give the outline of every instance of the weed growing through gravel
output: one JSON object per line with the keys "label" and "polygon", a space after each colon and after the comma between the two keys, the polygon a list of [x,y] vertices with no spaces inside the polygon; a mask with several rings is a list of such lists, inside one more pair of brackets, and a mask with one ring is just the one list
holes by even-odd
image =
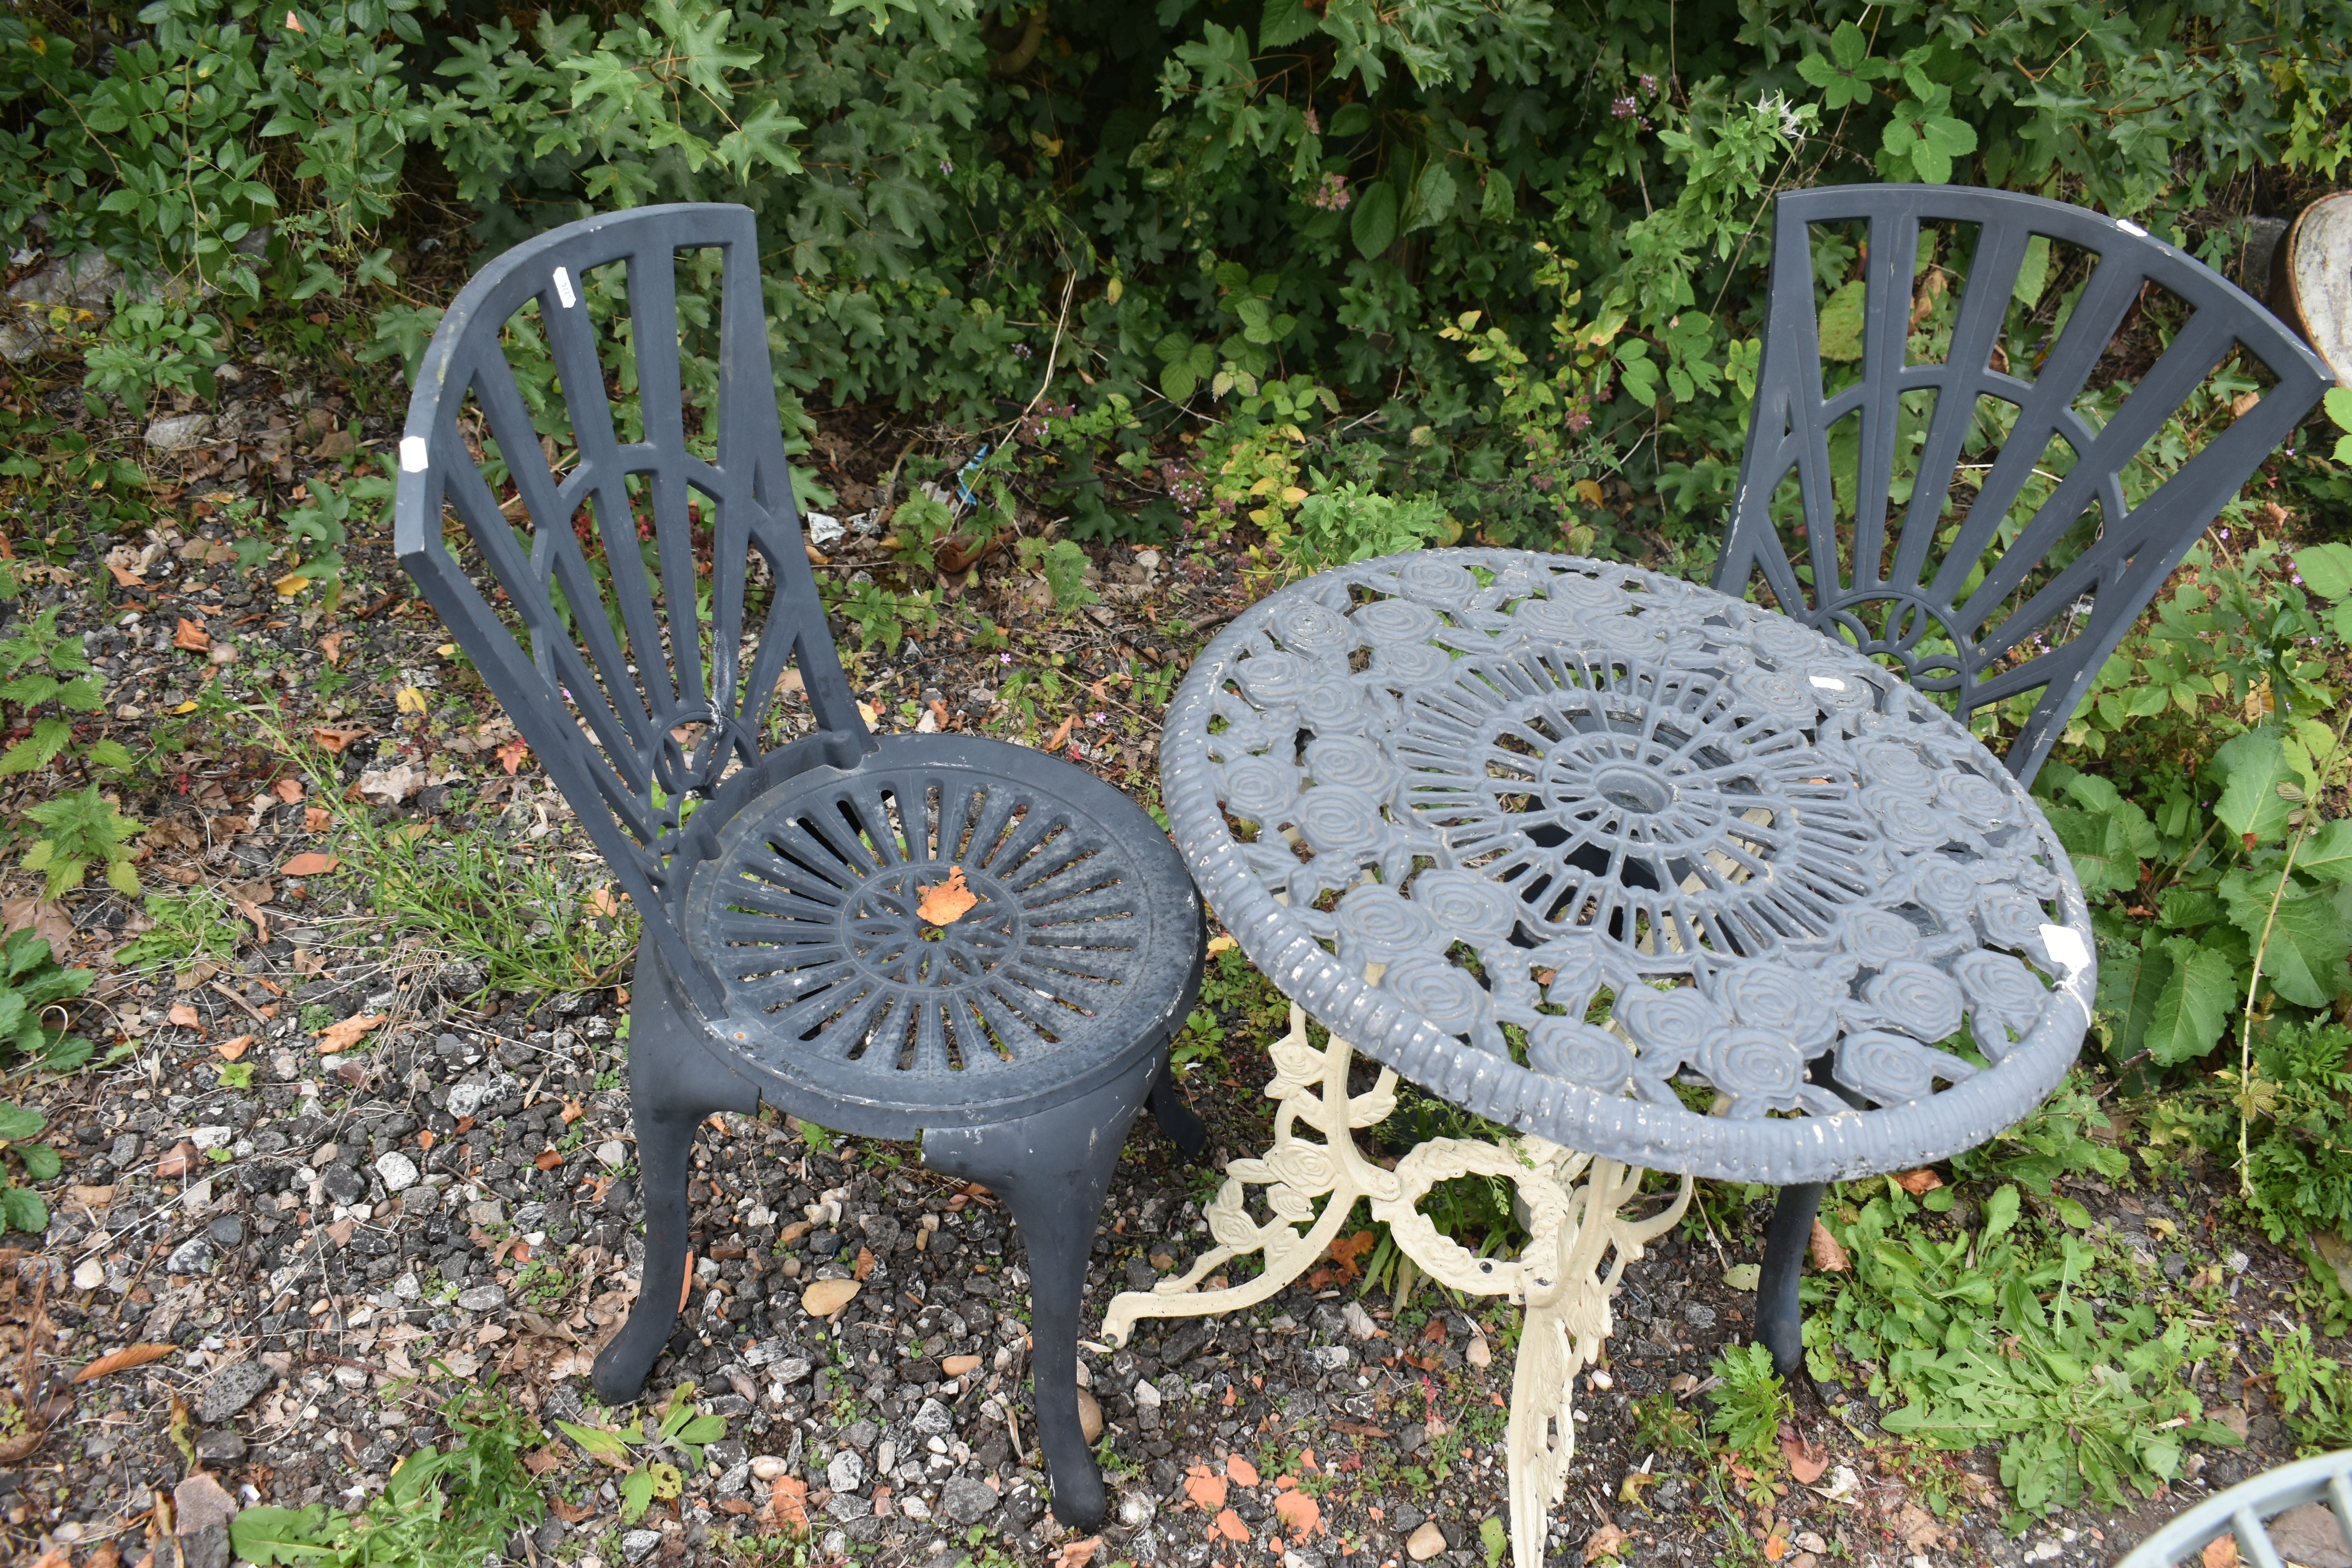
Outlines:
{"label": "weed growing through gravel", "polygon": [[2164,1315],[2130,1283],[2143,1265],[2099,1249],[2066,1231],[2021,1230],[2019,1189],[2005,1184],[1984,1201],[1979,1229],[1933,1232],[1911,1222],[1918,1207],[1891,1182],[1881,1194],[1822,1216],[1853,1261],[1849,1274],[1807,1279],[1806,1297],[1827,1309],[1809,1313],[1805,1328],[1809,1368],[1817,1380],[1840,1376],[1842,1357],[1860,1371],[1870,1397],[1889,1408],[1879,1423],[1887,1431],[1956,1451],[1999,1443],[2001,1480],[2013,1495],[2013,1522],[2087,1499],[2120,1506],[2128,1485],[2147,1495],[2178,1474],[2188,1440],[2236,1447],[2238,1436],[2211,1420],[2179,1373],[2192,1363],[2217,1361],[2231,1348],[2209,1321],[2183,1309]]}
{"label": "weed growing through gravel", "polygon": [[298,1510],[269,1506],[246,1509],[231,1521],[231,1542],[238,1557],[264,1568],[278,1564],[320,1564],[326,1568],[388,1568],[395,1564],[458,1564],[498,1560],[515,1530],[537,1525],[546,1510],[541,1489],[523,1465],[523,1453],[546,1440],[536,1421],[496,1388],[495,1378],[485,1389],[462,1389],[441,1408],[454,1441],[446,1451],[426,1444],[396,1466],[384,1490],[354,1515],[339,1514],[318,1503]]}

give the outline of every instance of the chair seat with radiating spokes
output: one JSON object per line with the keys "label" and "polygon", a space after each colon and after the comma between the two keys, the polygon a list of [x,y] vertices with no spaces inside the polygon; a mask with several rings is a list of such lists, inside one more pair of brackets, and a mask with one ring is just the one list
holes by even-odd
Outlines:
{"label": "chair seat with radiating spokes", "polygon": [[[1755,584],[1780,612],[1846,640],[1968,716],[1990,709],[2007,730],[2006,763],[2030,782],[2145,605],[2242,485],[2316,404],[2333,376],[2296,336],[2240,289],[2136,224],[2040,197],[1958,186],[1861,185],[1801,190],[1776,200],[1769,301],[1755,399],[1736,498],[1713,585],[1738,595]],[[1784,1374],[1801,1363],[1798,1279],[1822,1188],[1784,1188],[1767,1239],[1758,1330]]]}
{"label": "chair seat with radiating spokes", "polygon": [[[1031,749],[952,734],[877,738],[861,717],[835,652],[800,529],[776,400],[752,213],[737,205],[651,206],[570,224],[512,248],[490,262],[452,301],[424,357],[401,440],[397,551],[600,849],[644,921],[629,1033],[629,1079],[646,1237],[636,1308],[596,1359],[593,1383],[607,1400],[634,1399],[670,1337],[688,1285],[688,1179],[697,1126],[712,1111],[772,1106],[854,1135],[919,1139],[929,1165],[982,1183],[1010,1206],[1029,1254],[1037,1427],[1059,1518],[1097,1523],[1106,1496],[1079,1423],[1075,1372],[1078,1305],[1097,1218],[1128,1127],[1145,1100],[1188,1153],[1203,1133],[1168,1084],[1168,1040],[1198,994],[1203,956],[1203,911],[1172,847],[1144,809],[1080,768]],[[681,270],[719,288],[716,316],[679,307]]]}

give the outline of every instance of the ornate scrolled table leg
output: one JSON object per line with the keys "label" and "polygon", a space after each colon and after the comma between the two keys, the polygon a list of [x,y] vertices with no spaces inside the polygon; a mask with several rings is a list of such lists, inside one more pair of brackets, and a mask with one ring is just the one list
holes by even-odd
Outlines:
{"label": "ornate scrolled table leg", "polygon": [[[1562,1495],[1573,1447],[1572,1380],[1612,1331],[1609,1301],[1626,1266],[1683,1215],[1692,1193],[1688,1177],[1665,1209],[1639,1221],[1619,1212],[1639,1194],[1643,1172],[1529,1137],[1488,1143],[1440,1138],[1416,1146],[1390,1172],[1363,1155],[1353,1134],[1382,1121],[1394,1110],[1396,1074],[1383,1068],[1370,1091],[1351,1097],[1347,1089],[1354,1048],[1335,1035],[1321,1052],[1309,1044],[1305,1014],[1294,1005],[1289,1035],[1269,1047],[1276,1075],[1265,1093],[1278,1102],[1272,1145],[1262,1159],[1234,1160],[1206,1216],[1214,1244],[1181,1276],[1113,1298],[1102,1331],[1113,1344],[1124,1344],[1139,1318],[1210,1315],[1260,1302],[1285,1288],[1323,1253],[1361,1196],[1406,1256],[1438,1282],[1473,1293],[1506,1296],[1526,1307],[1527,1318],[1514,1373],[1507,1444],[1515,1568],[1542,1568],[1545,1518]],[[1511,1180],[1529,1211],[1530,1244],[1517,1260],[1478,1258],[1440,1234],[1416,1205],[1435,1184],[1468,1174]],[[1202,1282],[1237,1256],[1262,1253],[1261,1273],[1238,1286],[1203,1290]],[[1270,1218],[1261,1223],[1249,1213],[1247,1188],[1262,1187]]]}

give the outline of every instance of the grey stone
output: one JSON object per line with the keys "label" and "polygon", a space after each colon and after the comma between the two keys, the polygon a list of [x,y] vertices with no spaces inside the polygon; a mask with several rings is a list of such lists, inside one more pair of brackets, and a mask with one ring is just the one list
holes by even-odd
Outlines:
{"label": "grey stone", "polygon": [[483,1284],[467,1289],[460,1292],[457,1299],[457,1305],[463,1310],[475,1312],[491,1312],[502,1310],[507,1304],[507,1293],[502,1288],[494,1284]]}
{"label": "grey stone", "polygon": [[225,1215],[212,1221],[207,1229],[207,1235],[217,1247],[227,1248],[240,1245],[243,1239],[243,1221],[237,1215]]}
{"label": "grey stone", "polygon": [[996,1510],[1001,1502],[998,1495],[986,1486],[970,1477],[959,1474],[950,1478],[942,1488],[940,1508],[952,1519],[961,1525],[976,1524]]}
{"label": "grey stone", "polygon": [[828,1484],[835,1493],[855,1493],[864,1483],[866,1472],[864,1459],[853,1448],[845,1448],[834,1456],[828,1464],[826,1471]]}
{"label": "grey stone", "polygon": [[1717,1314],[1714,1308],[1704,1303],[1693,1301],[1685,1303],[1682,1310],[1685,1319],[1694,1327],[1704,1330],[1712,1328],[1716,1325]]}
{"label": "grey stone", "polygon": [[213,1425],[228,1420],[248,1405],[275,1381],[273,1373],[257,1360],[237,1362],[215,1373],[199,1400],[198,1417],[205,1425]]}
{"label": "grey stone", "polygon": [[214,1270],[215,1256],[210,1237],[201,1233],[191,1237],[170,1254],[166,1264],[167,1273],[177,1275],[208,1275]]}
{"label": "grey stone", "polygon": [[365,1193],[364,1182],[352,1166],[338,1163],[330,1165],[321,1176],[321,1184],[325,1193],[335,1204],[347,1205],[358,1202]]}
{"label": "grey stone", "polygon": [[212,1475],[199,1470],[179,1483],[174,1489],[173,1506],[174,1533],[184,1536],[206,1529],[226,1527],[238,1510],[235,1500]]}
{"label": "grey stone", "polygon": [[204,1433],[197,1440],[194,1446],[197,1460],[210,1463],[230,1463],[244,1458],[248,1448],[243,1436],[232,1428]]}
{"label": "grey stone", "polygon": [[658,1530],[635,1530],[625,1532],[621,1539],[622,1552],[626,1562],[634,1563],[643,1560],[660,1544],[662,1537]]}
{"label": "grey stone", "polygon": [[179,1534],[177,1542],[183,1568],[228,1568],[232,1550],[226,1525],[214,1525]]}
{"label": "grey stone", "polygon": [[442,1194],[438,1189],[421,1183],[399,1193],[399,1205],[404,1215],[430,1215],[441,1205]]}
{"label": "grey stone", "polygon": [[137,1131],[121,1133],[114,1138],[110,1147],[109,1159],[119,1171],[129,1166],[138,1160],[142,1145],[142,1136]]}
{"label": "grey stone", "polygon": [[145,432],[145,444],[154,450],[168,453],[188,450],[202,445],[212,425],[211,416],[200,412],[154,419]]}
{"label": "grey stone", "polygon": [[379,1157],[374,1163],[374,1170],[389,1193],[403,1194],[419,1182],[421,1173],[414,1161],[402,1152],[394,1150]]}
{"label": "grey stone", "polygon": [[2265,1530],[2283,1560],[2309,1568],[2352,1568],[2352,1557],[2334,1512],[2325,1504],[2314,1500],[2285,1511],[2268,1522]]}
{"label": "grey stone", "polygon": [[90,252],[70,258],[58,258],[8,289],[9,299],[31,306],[78,308],[103,313],[110,310],[113,294],[125,281],[121,268],[98,252]]}
{"label": "grey stone", "polygon": [[935,1398],[925,1398],[910,1422],[913,1429],[919,1436],[950,1436],[954,1430],[952,1415],[941,1402]]}
{"label": "grey stone", "polygon": [[37,356],[47,339],[13,324],[0,325],[0,359],[11,363],[23,363]]}

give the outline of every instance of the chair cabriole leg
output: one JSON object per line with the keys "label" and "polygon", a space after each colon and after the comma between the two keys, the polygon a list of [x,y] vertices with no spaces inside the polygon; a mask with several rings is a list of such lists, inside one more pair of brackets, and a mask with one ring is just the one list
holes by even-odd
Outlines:
{"label": "chair cabriole leg", "polygon": [[1770,1351],[1775,1368],[1783,1377],[1793,1374],[1803,1361],[1800,1289],[1803,1264],[1817,1211],[1826,1187],[1819,1183],[1790,1185],[1780,1190],[1768,1230],[1759,1287],[1757,1340]]}
{"label": "chair cabriole leg", "polygon": [[1064,1523],[1089,1529],[1102,1522],[1107,1508],[1106,1489],[1081,1428],[1075,1371],[1082,1293],[1089,1255],[1110,1177],[1129,1127],[1165,1067],[1164,1058],[1147,1058],[1108,1085],[1047,1111],[981,1128],[929,1131],[923,1139],[923,1160],[936,1170],[985,1185],[1007,1203],[1026,1247],[1032,1307],[1033,1368],[1038,1440],[1048,1468],[1053,1514]]}
{"label": "chair cabriole leg", "polygon": [[757,1090],[725,1067],[703,1042],[689,1008],[662,965],[649,956],[636,970],[630,1026],[629,1077],[646,1243],[637,1300],[626,1322],[596,1358],[591,1380],[600,1398],[615,1405],[635,1399],[679,1312],[689,1234],[687,1192],[693,1140],[700,1121],[716,1110],[756,1111]]}
{"label": "chair cabriole leg", "polygon": [[1197,1159],[1207,1146],[1207,1132],[1204,1122],[1184,1100],[1176,1084],[1172,1068],[1162,1068],[1150,1091],[1149,1102],[1159,1127],[1188,1159]]}

